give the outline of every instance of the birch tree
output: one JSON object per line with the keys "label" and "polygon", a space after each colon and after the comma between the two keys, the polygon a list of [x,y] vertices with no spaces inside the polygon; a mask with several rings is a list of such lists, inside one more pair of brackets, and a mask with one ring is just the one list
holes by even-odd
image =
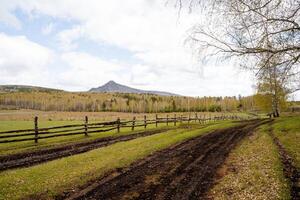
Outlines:
{"label": "birch tree", "polygon": [[255,72],[259,83],[264,79],[268,82],[272,93],[273,109],[275,116],[279,116],[278,107],[278,103],[276,91],[284,88],[287,95],[300,90],[300,71],[299,67],[300,49],[300,0],[212,0],[208,1],[204,0],[175,0],[176,5],[180,10],[186,6],[192,12],[198,12],[206,19],[192,27],[187,41],[197,52],[204,59],[216,57],[231,58],[235,57],[243,68]]}

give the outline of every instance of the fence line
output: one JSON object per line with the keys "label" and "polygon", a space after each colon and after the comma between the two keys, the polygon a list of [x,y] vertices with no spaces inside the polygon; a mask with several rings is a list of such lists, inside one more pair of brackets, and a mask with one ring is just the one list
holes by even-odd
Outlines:
{"label": "fence line", "polygon": [[145,114],[142,120],[138,120],[134,116],[132,120],[121,121],[119,117],[114,121],[103,122],[93,123],[89,123],[88,116],[85,116],[84,124],[78,124],[58,126],[43,128],[38,128],[38,117],[34,117],[34,129],[28,129],[19,130],[1,131],[0,134],[0,143],[8,143],[26,141],[34,140],[35,144],[41,139],[45,139],[49,138],[66,136],[77,135],[81,134],[87,136],[91,133],[97,133],[110,131],[116,129],[118,133],[120,132],[122,127],[130,127],[133,132],[136,127],[144,127],[145,130],[149,124],[154,124],[157,128],[158,124],[165,123],[168,127],[171,122],[175,126],[179,123],[188,122],[189,125],[192,122],[204,123],[208,121],[233,120],[239,120],[246,119],[240,117],[236,115],[229,115],[213,116],[209,115],[207,118],[204,114],[203,118],[199,117],[196,112],[193,119],[190,113],[187,118],[182,115],[178,117],[175,113],[173,118],[168,115],[165,117],[159,117],[157,113],[155,116],[155,119],[148,119]]}

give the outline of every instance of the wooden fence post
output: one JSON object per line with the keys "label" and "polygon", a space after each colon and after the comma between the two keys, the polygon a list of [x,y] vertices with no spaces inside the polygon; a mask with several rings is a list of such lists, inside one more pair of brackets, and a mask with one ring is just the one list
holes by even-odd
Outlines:
{"label": "wooden fence post", "polygon": [[158,127],[158,115],[156,113],[156,118],[155,123],[156,121],[156,127]]}
{"label": "wooden fence post", "polygon": [[146,129],[147,124],[146,115],[144,115],[144,128]]}
{"label": "wooden fence post", "polygon": [[195,113],[195,122],[197,122],[197,119],[199,123],[201,123],[200,118],[199,119],[197,113]]}
{"label": "wooden fence post", "polygon": [[134,115],[132,123],[132,132],[134,130],[136,117]]}
{"label": "wooden fence post", "polygon": [[85,128],[84,132],[85,136],[88,136],[88,116],[85,116],[85,121],[84,128]]}
{"label": "wooden fence post", "polygon": [[190,114],[189,112],[188,119],[188,124],[190,124]]}
{"label": "wooden fence post", "polygon": [[176,114],[174,114],[174,126],[176,126],[176,122],[178,120],[176,118]]}
{"label": "wooden fence post", "polygon": [[168,127],[168,114],[167,116],[166,123]]}
{"label": "wooden fence post", "polygon": [[37,115],[34,119],[34,123],[35,135],[35,139],[34,139],[36,144],[37,142],[38,144],[38,119]]}
{"label": "wooden fence post", "polygon": [[120,118],[118,116],[117,121],[117,131],[119,134],[120,130]]}

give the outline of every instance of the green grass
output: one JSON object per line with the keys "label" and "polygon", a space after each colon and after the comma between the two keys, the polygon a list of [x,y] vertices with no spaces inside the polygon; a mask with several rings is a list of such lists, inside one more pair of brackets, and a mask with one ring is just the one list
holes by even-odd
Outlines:
{"label": "green grass", "polygon": [[[34,124],[33,120],[31,121],[1,121],[0,126],[0,131],[5,131],[23,129],[32,129],[34,128]],[[41,128],[45,127],[58,126],[69,124],[83,124],[83,121],[39,121],[39,127]]]}
{"label": "green grass", "polygon": [[84,153],[52,161],[32,167],[6,171],[0,173],[0,199],[17,199],[27,197],[31,199],[49,199],[54,198],[54,196],[61,193],[83,185],[89,181],[101,177],[106,173],[116,168],[127,166],[136,160],[142,158],[176,143],[198,136],[213,130],[237,125],[238,124],[228,121],[225,121],[214,124],[198,129],[195,126],[191,129],[179,128],[162,133],[150,136],[135,139],[130,141],[117,143],[109,146]]}
{"label": "green grass", "polygon": [[215,200],[236,199],[254,199],[258,200],[273,199],[290,199],[288,181],[284,178],[283,169],[278,150],[272,139],[268,134],[269,125],[264,125],[250,137],[245,139],[231,152],[224,166],[220,171],[221,176],[223,176],[213,188],[210,192],[210,194]]}
{"label": "green grass", "polygon": [[[38,143],[34,143],[34,140],[21,142],[8,143],[0,144],[0,155],[4,155],[22,152],[35,150],[40,149],[47,148],[73,143],[87,141],[110,136],[118,136],[131,134],[139,132],[145,130],[144,127],[136,127],[134,131],[127,127],[125,127],[120,129],[120,133],[117,133],[117,130],[110,131],[97,133],[92,133],[87,137],[83,135],[77,135],[57,137],[45,139],[40,139]],[[6,121],[0,124],[0,130],[23,129],[32,128],[32,122],[24,121]],[[47,127],[64,125],[69,124],[80,124],[80,122],[60,121],[43,121],[40,123],[41,127]],[[171,123],[168,127],[164,124],[159,124],[157,129],[154,125],[148,125],[146,130],[161,129],[161,130],[166,129],[171,129],[176,128]]]}
{"label": "green grass", "polygon": [[276,119],[273,125],[273,131],[275,135],[280,141],[288,152],[288,153],[293,159],[294,160],[297,167],[300,168],[300,116],[287,116]]}

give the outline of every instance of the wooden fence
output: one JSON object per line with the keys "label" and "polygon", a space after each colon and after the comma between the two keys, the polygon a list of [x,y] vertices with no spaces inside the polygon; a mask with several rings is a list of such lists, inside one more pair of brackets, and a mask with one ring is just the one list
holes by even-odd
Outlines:
{"label": "wooden fence", "polygon": [[168,115],[165,117],[159,117],[156,115],[155,119],[148,119],[146,114],[143,119],[138,120],[134,116],[132,120],[127,120],[121,121],[119,117],[114,121],[94,123],[89,123],[87,115],[83,124],[77,124],[58,126],[43,128],[39,128],[38,123],[38,117],[34,118],[34,129],[15,130],[5,131],[0,132],[0,143],[8,143],[26,141],[34,140],[35,144],[41,139],[45,139],[49,138],[67,136],[78,135],[82,135],[87,136],[91,133],[96,133],[105,132],[113,130],[120,132],[121,127],[129,127],[133,132],[136,127],[142,127],[147,128],[147,125],[154,124],[158,127],[158,124],[165,123],[167,126],[172,124],[175,126],[179,123],[185,122],[190,123],[204,123],[208,121],[227,120],[241,120],[242,118],[235,115],[207,116],[198,116],[196,112],[192,118],[190,114],[188,117],[181,116],[176,116],[176,114],[172,117]]}

